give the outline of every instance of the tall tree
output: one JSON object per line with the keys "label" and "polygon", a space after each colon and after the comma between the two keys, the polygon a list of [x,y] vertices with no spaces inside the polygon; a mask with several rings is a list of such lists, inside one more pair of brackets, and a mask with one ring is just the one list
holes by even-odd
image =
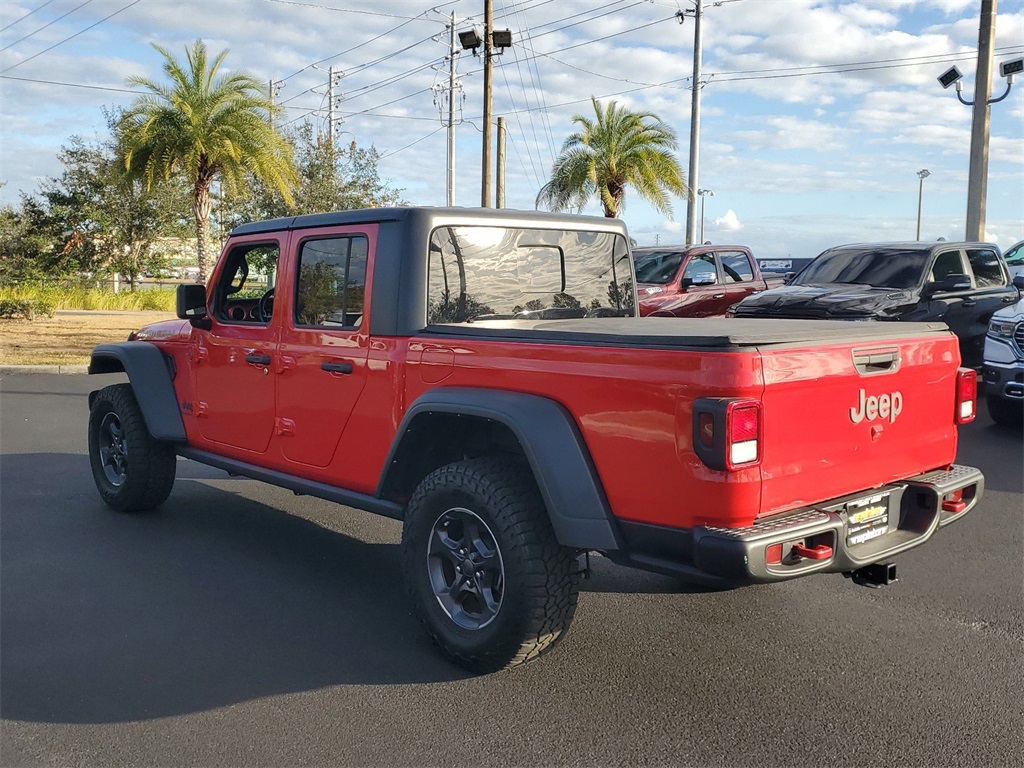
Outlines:
{"label": "tall tree", "polygon": [[49,217],[59,225],[62,242],[57,252],[64,258],[50,263],[50,273],[100,272],[118,273],[125,277],[134,291],[140,272],[161,268],[164,260],[154,246],[161,237],[181,237],[187,230],[187,212],[190,206],[187,187],[179,173],[148,188],[143,181],[128,177],[116,154],[118,129],[122,122],[118,112],[109,112],[105,114],[113,137],[102,142],[88,143],[73,135],[57,156],[65,167],[61,177],[47,179],[41,186]]}
{"label": "tall tree", "polygon": [[678,145],[673,129],[651,112],[633,112],[611,101],[604,107],[592,96],[595,118],[574,115],[572,119],[579,129],[567,137],[552,168],[551,178],[538,193],[536,204],[555,210],[582,210],[593,197],[599,197],[606,217],[617,217],[624,206],[626,187],[630,187],[662,213],[672,216],[671,195],[682,196],[687,194],[683,171],[673,152]]}
{"label": "tall tree", "polygon": [[234,226],[250,221],[284,216],[397,205],[401,203],[401,191],[381,180],[378,170],[379,152],[373,147],[366,149],[357,146],[355,141],[348,144],[335,144],[314,133],[312,125],[305,123],[285,136],[293,148],[298,181],[293,193],[294,204],[289,206],[281,194],[258,179],[252,179],[247,194],[221,201],[225,223]]}
{"label": "tall tree", "polygon": [[261,92],[262,83],[246,72],[219,73],[228,52],[224,50],[210,63],[205,44],[199,39],[186,51],[187,62],[183,65],[164,48],[153,45],[165,60],[163,68],[170,82],[163,84],[141,77],[130,77],[127,84],[148,89],[152,93],[139,97],[126,112],[121,131],[121,156],[129,174],[142,179],[149,185],[180,170],[185,173],[192,187],[192,205],[197,234],[198,265],[203,281],[210,272],[209,220],[211,209],[210,186],[218,175],[228,192],[244,188],[248,172],[282,194],[285,201],[291,206],[291,186],[295,179],[289,145],[273,126],[274,103]]}

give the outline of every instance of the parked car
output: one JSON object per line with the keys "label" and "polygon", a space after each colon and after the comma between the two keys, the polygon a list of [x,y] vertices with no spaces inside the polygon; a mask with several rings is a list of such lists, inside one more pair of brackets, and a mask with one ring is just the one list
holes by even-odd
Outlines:
{"label": "parked car", "polygon": [[1003,253],[1004,258],[1012,276],[1020,275],[1024,275],[1024,239],[1012,246]]}
{"label": "parked car", "polygon": [[[985,341],[982,377],[987,407],[991,418],[998,423],[1019,427],[1024,426],[1024,299],[1014,305],[996,312],[991,319]],[[1014,277],[1014,284],[1024,291],[1024,273]]]}
{"label": "parked car", "polygon": [[746,298],[732,309],[735,317],[818,318],[822,319],[900,321],[944,321],[959,338],[962,364],[977,369],[982,365],[984,340],[992,314],[1019,299],[1018,289],[1011,285],[1008,271],[997,247],[984,243],[952,242],[848,244],[826,250],[784,286]]}
{"label": "parked car", "polygon": [[[591,550],[614,562],[720,587],[782,581],[826,573],[848,575],[854,583],[881,587],[896,578],[892,557],[920,545],[970,512],[982,498],[985,479],[977,469],[955,465],[958,426],[974,419],[976,376],[956,364],[956,339],[940,322],[909,325],[714,319],[638,319],[626,228],[621,221],[526,211],[410,207],[327,213],[246,224],[232,232],[207,284],[181,284],[177,290],[177,318],[142,328],[128,341],[94,349],[88,372],[126,374],[128,380],[90,393],[88,439],[91,468],[100,497],[116,511],[139,512],[157,507],[170,495],[180,457],[402,521],[401,561],[414,613],[437,645],[454,661],[480,673],[528,662],[554,646],[569,630]],[[271,263],[277,284],[254,292],[248,277]],[[392,578],[390,560],[374,572],[374,581]],[[743,616],[755,638],[759,620]],[[361,577],[336,589],[361,589]]]}
{"label": "parked car", "polygon": [[723,317],[730,307],[746,297],[783,283],[782,278],[777,278],[770,283],[765,280],[749,248],[742,246],[716,246],[702,245],[635,248],[633,254],[641,316],[674,317]]}

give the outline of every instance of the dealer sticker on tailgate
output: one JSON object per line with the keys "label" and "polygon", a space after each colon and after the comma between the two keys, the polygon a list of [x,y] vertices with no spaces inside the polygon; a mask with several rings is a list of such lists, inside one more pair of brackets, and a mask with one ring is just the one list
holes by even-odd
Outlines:
{"label": "dealer sticker on tailgate", "polygon": [[861,544],[881,536],[887,532],[889,520],[889,494],[885,493],[847,503],[846,507],[847,519],[847,545]]}

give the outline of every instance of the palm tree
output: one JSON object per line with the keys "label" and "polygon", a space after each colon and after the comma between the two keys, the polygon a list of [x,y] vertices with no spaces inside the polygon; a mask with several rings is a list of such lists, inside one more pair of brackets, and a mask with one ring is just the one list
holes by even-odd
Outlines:
{"label": "palm tree", "polygon": [[126,111],[119,138],[119,153],[129,176],[143,179],[148,187],[182,170],[192,186],[192,205],[197,231],[198,266],[204,282],[209,274],[209,218],[211,210],[210,186],[218,174],[227,192],[243,189],[247,172],[280,192],[291,206],[291,186],[296,178],[289,146],[273,125],[275,107],[271,99],[262,93],[262,83],[246,72],[218,74],[228,52],[224,50],[209,64],[205,43],[198,39],[187,52],[187,67],[175,59],[169,51],[155,44],[154,48],[166,59],[163,68],[170,81],[164,85],[136,75],[128,79],[128,84],[148,89],[151,93],[139,97]]}
{"label": "palm tree", "polygon": [[660,212],[672,216],[671,195],[683,196],[688,194],[682,169],[672,152],[677,146],[675,132],[657,116],[649,112],[633,112],[610,101],[605,108],[592,96],[596,120],[575,114],[571,120],[580,127],[564,141],[560,154],[552,168],[551,178],[537,196],[536,206],[545,205],[553,210],[581,210],[594,195],[599,196],[606,217],[617,217],[623,207],[626,187],[631,186]]}

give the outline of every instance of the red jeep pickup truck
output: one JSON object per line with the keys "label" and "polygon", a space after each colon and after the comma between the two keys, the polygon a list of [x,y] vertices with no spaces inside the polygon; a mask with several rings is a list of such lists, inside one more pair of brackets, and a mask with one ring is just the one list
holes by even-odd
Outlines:
{"label": "red jeep pickup truck", "polygon": [[723,317],[731,307],[749,296],[783,284],[783,277],[768,279],[763,277],[750,249],[744,246],[715,245],[663,246],[634,248],[633,253],[639,301],[640,316],[673,317]]}
{"label": "red jeep pickup truck", "polygon": [[955,465],[957,426],[975,416],[975,373],[960,369],[956,338],[941,324],[835,324],[826,320],[639,319],[627,233],[618,220],[511,211],[405,208],[343,212],[248,224],[233,231],[207,285],[182,285],[178,294],[178,320],[143,327],[124,343],[100,345],[93,352],[89,373],[126,372],[130,381],[91,393],[88,443],[95,482],[105,503],[126,513],[152,509],[166,500],[175,479],[176,455],[311,495],[403,520],[403,568],[416,615],[439,646],[455,661],[479,672],[532,660],[563,637],[575,612],[578,581],[593,550],[616,562],[722,587],[786,580],[817,573],[843,573],[873,587],[895,579],[891,557],[924,542],[979,503],[984,479],[976,469]]}

